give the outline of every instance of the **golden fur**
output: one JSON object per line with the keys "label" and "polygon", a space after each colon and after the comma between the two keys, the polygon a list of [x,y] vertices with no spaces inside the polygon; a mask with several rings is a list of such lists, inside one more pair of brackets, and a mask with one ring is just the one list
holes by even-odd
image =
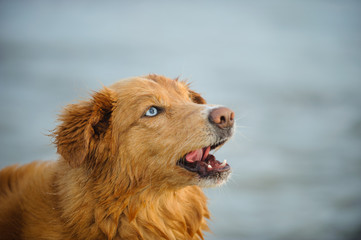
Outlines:
{"label": "golden fur", "polygon": [[[54,141],[61,156],[59,161],[35,162],[22,166],[15,165],[3,169],[0,173],[0,239],[155,239],[203,239],[202,231],[208,230],[206,219],[210,217],[204,194],[199,186],[221,185],[226,179],[200,179],[195,174],[177,166],[175,161],[190,151],[213,143],[215,138],[210,137],[207,120],[204,116],[206,102],[199,94],[191,90],[186,83],[155,75],[124,80],[93,94],[92,99],[67,106],[59,117],[60,125],[53,131]],[[159,105],[168,110],[155,118],[144,117],[144,111],[152,105]]]}

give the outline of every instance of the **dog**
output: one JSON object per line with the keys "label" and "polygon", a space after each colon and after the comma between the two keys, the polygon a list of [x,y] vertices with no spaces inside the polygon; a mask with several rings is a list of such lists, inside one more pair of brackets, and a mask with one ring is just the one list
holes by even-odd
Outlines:
{"label": "dog", "polygon": [[92,94],[91,99],[66,106],[59,116],[59,125],[51,132],[60,157],[57,161],[34,162],[21,166],[15,165],[4,168],[0,173],[0,239],[108,239],[204,239],[204,231],[209,231],[207,224],[210,215],[207,205],[207,200],[201,188],[218,186],[226,182],[232,170],[226,161],[220,162],[209,152],[221,147],[234,133],[234,112],[226,107],[208,104],[200,94],[190,89],[188,82],[157,75],[147,75],[123,80]]}

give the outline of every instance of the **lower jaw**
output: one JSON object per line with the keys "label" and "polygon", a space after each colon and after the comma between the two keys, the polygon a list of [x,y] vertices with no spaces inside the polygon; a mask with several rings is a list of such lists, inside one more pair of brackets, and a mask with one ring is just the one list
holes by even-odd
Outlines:
{"label": "lower jaw", "polygon": [[197,185],[204,188],[217,187],[222,185],[226,183],[230,177],[231,173],[231,170],[229,170],[220,173],[216,175],[211,175],[204,177],[202,177],[197,174],[195,182],[195,185]]}
{"label": "lower jaw", "polygon": [[232,172],[230,167],[226,170],[217,172],[218,171],[210,172],[209,174],[205,175],[201,175],[198,173],[187,170],[188,173],[192,175],[191,179],[191,185],[196,185],[203,188],[217,187],[222,185],[226,183],[230,177]]}

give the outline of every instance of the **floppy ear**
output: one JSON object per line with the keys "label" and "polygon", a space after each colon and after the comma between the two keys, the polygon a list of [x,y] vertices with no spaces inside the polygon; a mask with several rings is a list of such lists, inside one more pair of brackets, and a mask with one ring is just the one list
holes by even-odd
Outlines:
{"label": "floppy ear", "polygon": [[57,152],[73,167],[78,167],[88,158],[90,154],[97,150],[97,144],[105,135],[110,127],[111,115],[113,110],[114,102],[113,94],[111,90],[105,87],[102,91],[95,93],[90,101],[84,101],[66,106],[64,110],[60,115],[59,119],[61,123],[55,130],[53,134],[56,137],[54,142],[57,146]]}
{"label": "floppy ear", "polygon": [[192,101],[198,104],[206,104],[206,100],[198,93],[192,90],[189,90],[189,94]]}

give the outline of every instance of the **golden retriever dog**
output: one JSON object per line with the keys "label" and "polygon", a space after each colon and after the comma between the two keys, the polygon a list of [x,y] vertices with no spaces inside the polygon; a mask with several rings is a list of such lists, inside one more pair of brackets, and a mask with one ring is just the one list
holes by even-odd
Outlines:
{"label": "golden retriever dog", "polygon": [[207,200],[201,188],[206,187],[218,186],[226,182],[231,172],[230,167],[226,162],[217,161],[210,151],[220,148],[233,134],[234,114],[230,109],[215,105],[210,105],[197,93],[191,90],[186,82],[171,79],[156,75],[143,76],[120,81],[93,94],[90,100],[68,105],[59,116],[59,124],[52,134],[60,157],[57,161],[34,162],[21,166],[15,165],[4,168],[0,173],[0,239],[39,239],[44,240],[85,239],[89,240],[112,239],[203,239],[203,231],[208,231],[207,220],[210,216],[207,206]]}

